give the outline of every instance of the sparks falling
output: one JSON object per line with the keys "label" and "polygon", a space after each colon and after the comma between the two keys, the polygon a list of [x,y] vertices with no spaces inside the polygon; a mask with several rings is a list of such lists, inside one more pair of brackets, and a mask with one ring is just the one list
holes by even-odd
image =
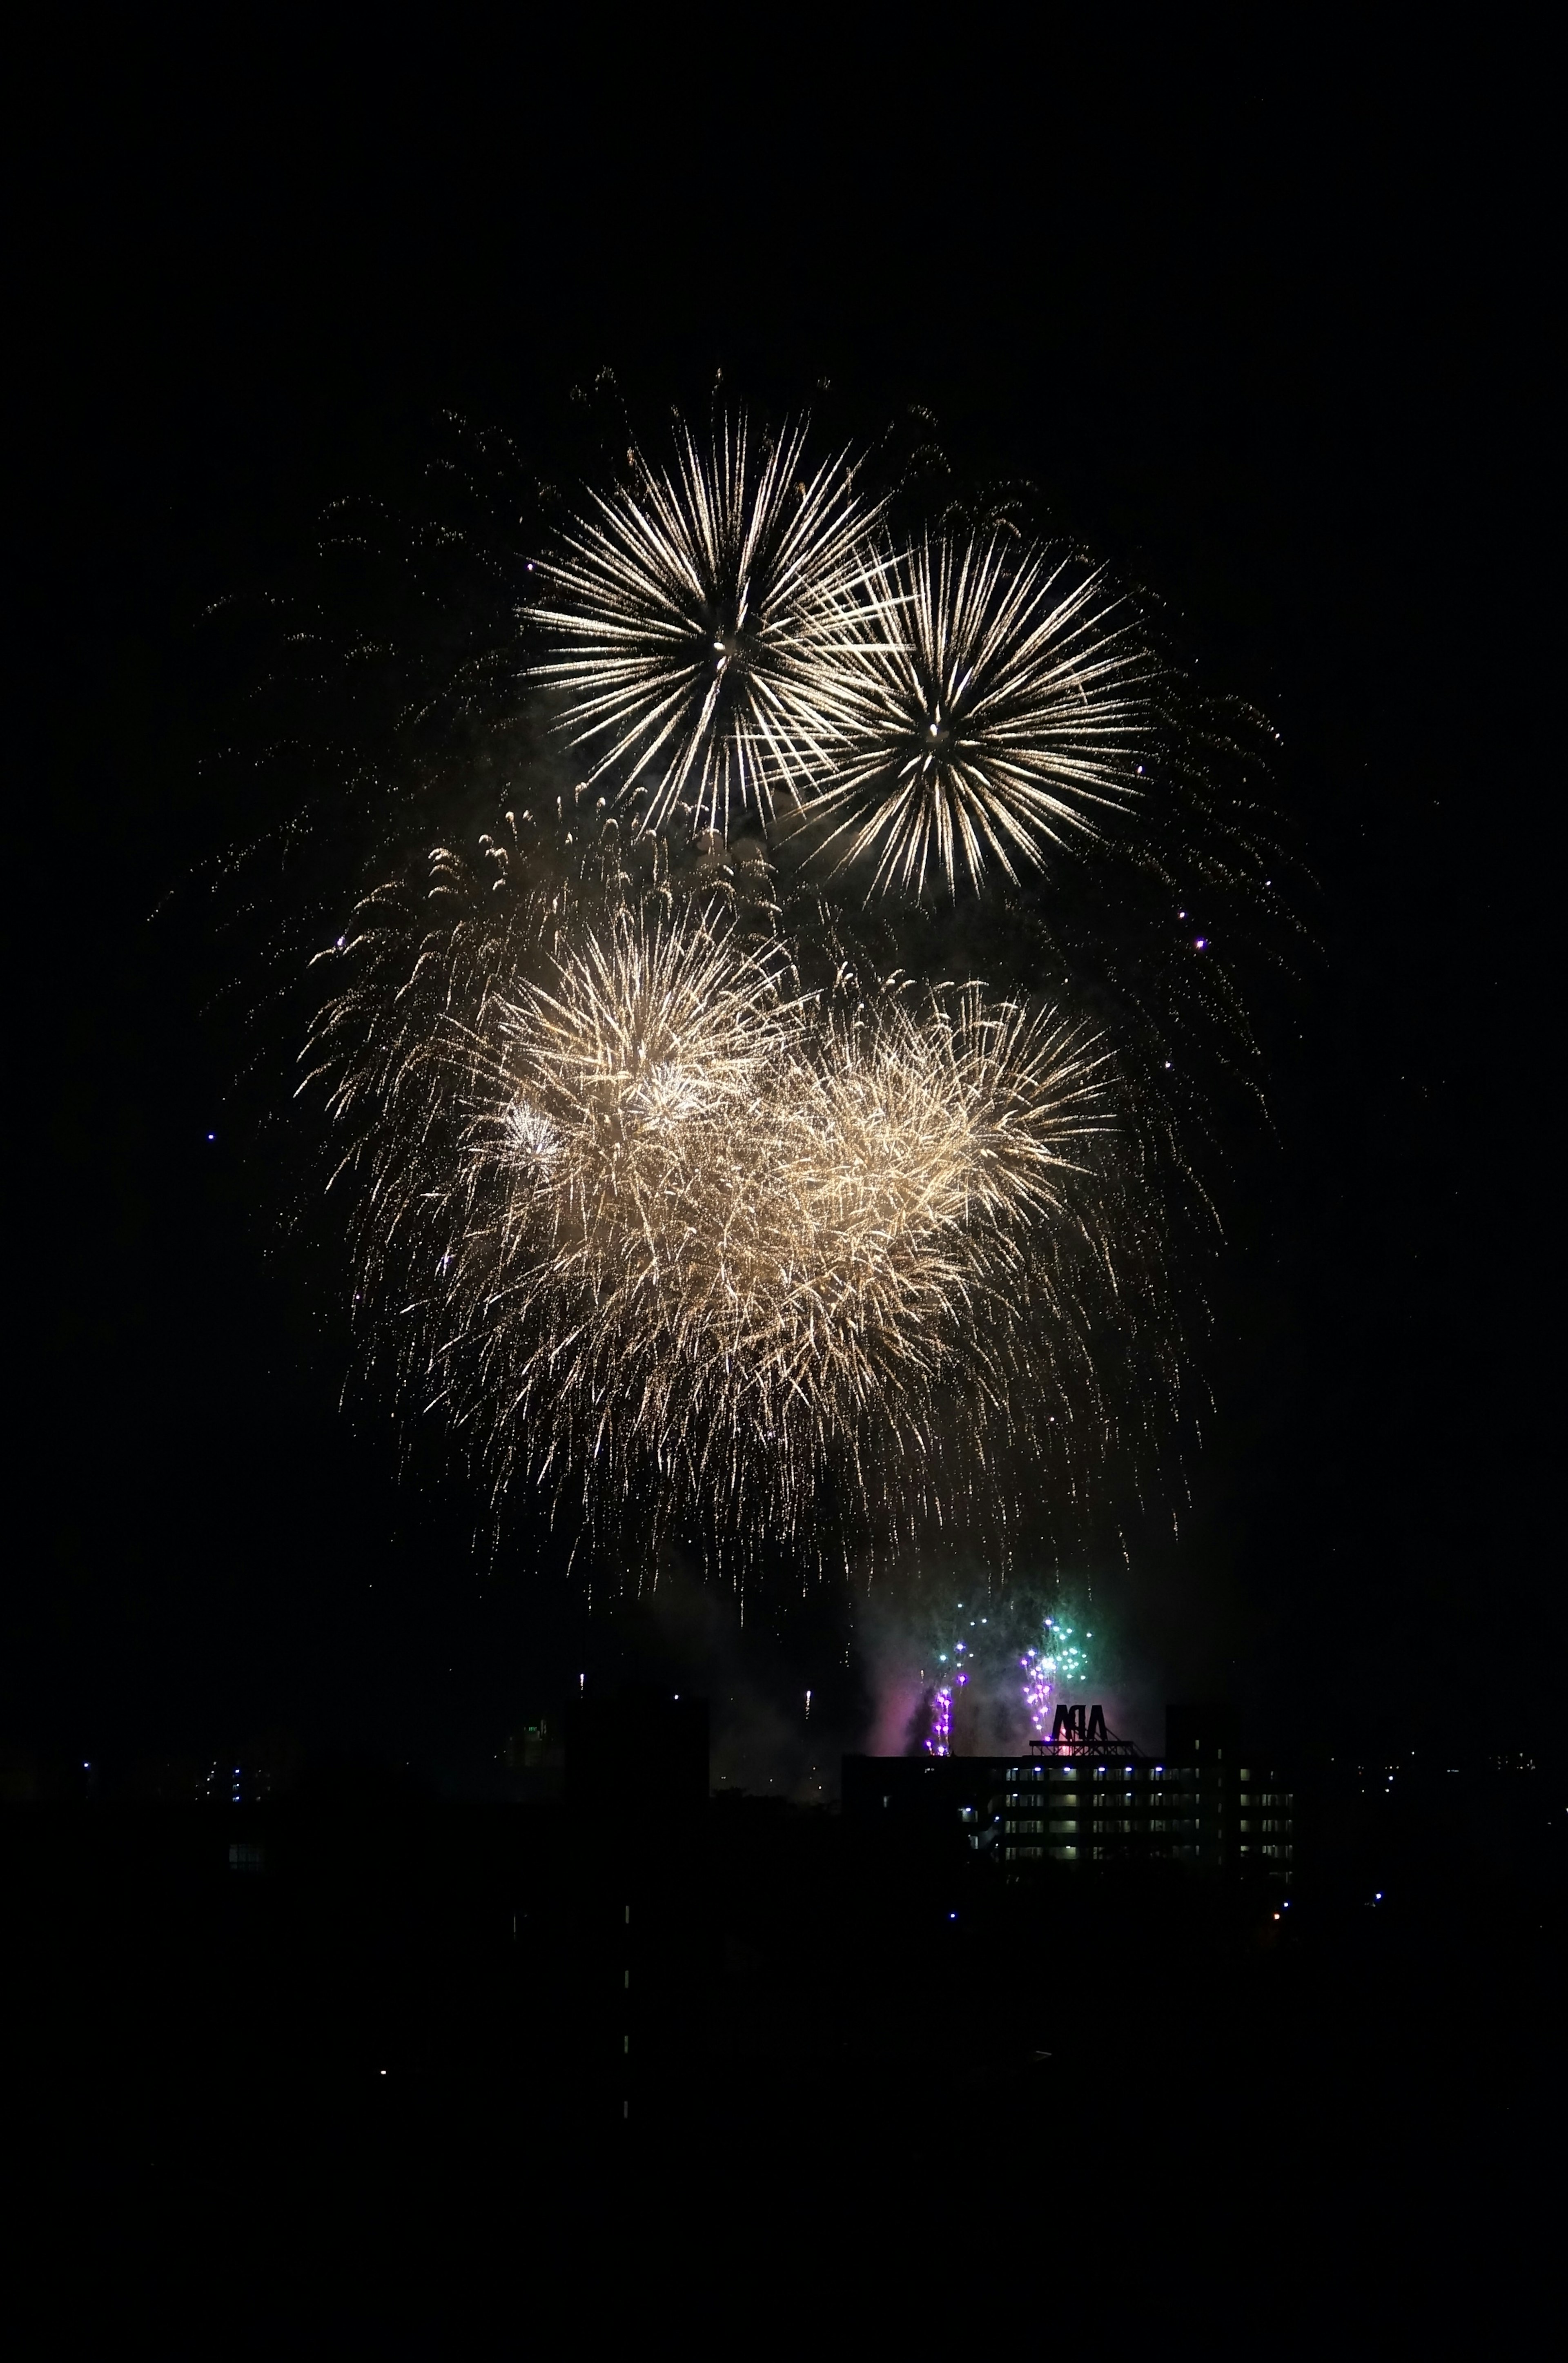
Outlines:
{"label": "sparks falling", "polygon": [[[374,1342],[394,1339],[401,1387],[446,1408],[487,1458],[495,1481],[587,1482],[584,1498],[655,1500],[666,1519],[700,1524],[707,1502],[786,1537],[805,1532],[828,1485],[857,1487],[867,1508],[958,1449],[984,1466],[990,1447],[1027,1429],[1030,1396],[1078,1387],[1092,1293],[1114,1253],[1115,1207],[1099,1153],[1111,1134],[1101,1047],[1050,1011],[889,979],[848,998],[800,993],[783,945],[745,943],[724,915],[698,907],[674,916],[635,905],[552,936],[529,976],[478,966],[464,921],[411,915],[423,995],[407,997],[389,1036],[380,960],[325,1007],[313,1047],[351,1164],[364,1169],[359,1294]],[[443,861],[432,893],[452,896],[452,868]]]}

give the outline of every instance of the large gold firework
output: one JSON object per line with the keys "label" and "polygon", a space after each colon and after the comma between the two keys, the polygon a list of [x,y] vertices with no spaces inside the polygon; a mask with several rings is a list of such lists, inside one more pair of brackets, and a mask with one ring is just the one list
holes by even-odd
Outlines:
{"label": "large gold firework", "polygon": [[589,1518],[612,1525],[635,1503],[652,1525],[802,1540],[827,1492],[872,1520],[942,1502],[956,1463],[994,1473],[999,1446],[1028,1435],[1040,1403],[1082,1406],[1088,1364],[1080,1276],[1104,1272],[1108,1202],[1099,1152],[1110,1128],[1102,1053],[1081,1031],[968,989],[943,993],[896,982],[828,997],[801,994],[781,945],[746,945],[726,917],[660,904],[580,915],[552,949],[518,960],[529,926],[481,978],[465,925],[428,918],[409,976],[417,1002],[398,1051],[367,1039],[357,986],[328,1006],[316,1042],[348,1152],[370,1166],[359,1226],[360,1298],[374,1350],[393,1347],[400,1386],[423,1407],[440,1403],[480,1450],[499,1490],[522,1475],[580,1495]]}
{"label": "large gold firework", "polygon": [[546,589],[527,613],[553,642],[535,674],[562,700],[562,728],[589,772],[637,797],[648,826],[658,829],[682,806],[696,825],[724,831],[745,812],[768,822],[778,803],[798,804],[823,772],[834,734],[833,673],[823,662],[825,642],[843,638],[845,616],[865,597],[867,536],[878,508],[859,496],[846,455],[808,463],[803,427],[765,440],[740,416],[721,421],[709,448],[679,427],[670,465],[660,468],[631,450],[629,477],[613,494],[595,492],[539,570]]}
{"label": "large gold firework", "polygon": [[1097,830],[1135,799],[1143,732],[1140,693],[1153,668],[1132,621],[1098,575],[999,533],[921,542],[861,571],[824,670],[834,728],[832,771],[816,791],[809,814],[817,841],[834,849],[839,867],[862,872],[872,894],[892,884],[918,892],[937,876],[952,893],[962,876],[978,888],[990,862],[1015,880],[1020,866],[1041,867],[1050,848]]}

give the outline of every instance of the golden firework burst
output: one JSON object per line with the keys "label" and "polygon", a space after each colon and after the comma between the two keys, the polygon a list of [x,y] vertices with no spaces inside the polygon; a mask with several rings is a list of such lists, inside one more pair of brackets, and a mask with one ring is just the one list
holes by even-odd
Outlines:
{"label": "golden firework burst", "polygon": [[561,729],[585,755],[591,774],[638,797],[648,826],[658,829],[682,806],[696,825],[724,831],[745,813],[770,820],[778,803],[798,804],[823,774],[834,736],[834,671],[823,659],[841,637],[851,601],[865,597],[869,534],[878,505],[859,496],[848,454],[809,462],[803,427],[767,439],[741,416],[721,420],[707,449],[680,426],[668,465],[652,464],[634,447],[628,480],[613,494],[594,493],[539,571],[546,588],[526,612],[553,643],[535,675],[563,700]]}
{"label": "golden firework burst", "polygon": [[953,541],[927,539],[861,570],[830,655],[831,691],[822,695],[834,724],[832,771],[816,786],[807,813],[816,842],[834,849],[839,867],[863,871],[871,894],[893,885],[919,892],[933,875],[953,893],[963,877],[977,889],[990,862],[1016,881],[1019,866],[1041,867],[1050,849],[1097,830],[1136,799],[1139,757],[1146,750],[1140,694],[1153,669],[1133,624],[1098,574],[996,533]]}

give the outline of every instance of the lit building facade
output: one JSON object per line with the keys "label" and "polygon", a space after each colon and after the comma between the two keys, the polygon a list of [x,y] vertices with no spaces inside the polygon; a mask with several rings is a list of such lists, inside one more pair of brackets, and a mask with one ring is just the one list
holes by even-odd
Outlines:
{"label": "lit building facade", "polygon": [[1044,1865],[1168,1860],[1221,1872],[1253,1872],[1288,1881],[1294,1866],[1295,1799],[1291,1781],[1266,1756],[1242,1747],[1224,1715],[1176,1708],[1168,1711],[1165,1758],[1155,1759],[1108,1732],[1099,1708],[1062,1707],[1051,1736],[1014,1758],[845,1758],[844,1771],[845,1811],[861,1822],[884,1817],[959,1825],[972,1846],[1013,1876]]}

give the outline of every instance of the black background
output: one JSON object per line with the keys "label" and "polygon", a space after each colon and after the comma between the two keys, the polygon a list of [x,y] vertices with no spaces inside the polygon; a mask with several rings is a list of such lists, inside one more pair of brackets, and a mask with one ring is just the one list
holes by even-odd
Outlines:
{"label": "black background", "polygon": [[[776,411],[830,379],[835,404],[870,430],[920,401],[971,470],[1032,478],[1057,520],[1164,594],[1216,684],[1258,701],[1284,734],[1279,789],[1318,882],[1304,915],[1322,948],[1297,998],[1267,1012],[1278,1145],[1237,1141],[1227,1210],[1234,1241],[1208,1364],[1219,1403],[1181,1540],[1106,1586],[1142,1686],[1229,1692],[1285,1734],[1343,1727],[1423,1746],[1484,1719],[1513,1746],[1541,1736],[1555,1714],[1558,1570],[1548,1530],[1555,1069],[1545,1037],[1551,772],[1533,752],[1551,682],[1540,169],[1529,56],[1309,34],[1241,39],[1110,24],[1091,40],[1054,18],[670,16],[437,41],[258,16],[205,39],[149,28],[28,60],[21,82],[16,455],[28,538],[13,584],[22,677],[40,720],[18,754],[13,1160],[27,1192],[13,1239],[13,1282],[37,1315],[12,1367],[22,1401],[0,1729],[43,1749],[239,1748],[281,1727],[308,1745],[476,1760],[614,1638],[521,1564],[480,1581],[465,1507],[339,1413],[347,1340],[271,1236],[265,1179],[225,1119],[236,1038],[206,1008],[226,962],[199,883],[155,905],[257,817],[211,757],[226,722],[197,619],[214,597],[264,585],[307,545],[326,500],[415,480],[444,408],[503,426],[547,466],[568,389],[609,364],[644,416],[725,383]],[[743,1664],[725,1615],[688,1598],[657,1647],[709,1684]],[[807,1614],[741,1668],[759,1697],[825,1673],[828,1641]]]}

